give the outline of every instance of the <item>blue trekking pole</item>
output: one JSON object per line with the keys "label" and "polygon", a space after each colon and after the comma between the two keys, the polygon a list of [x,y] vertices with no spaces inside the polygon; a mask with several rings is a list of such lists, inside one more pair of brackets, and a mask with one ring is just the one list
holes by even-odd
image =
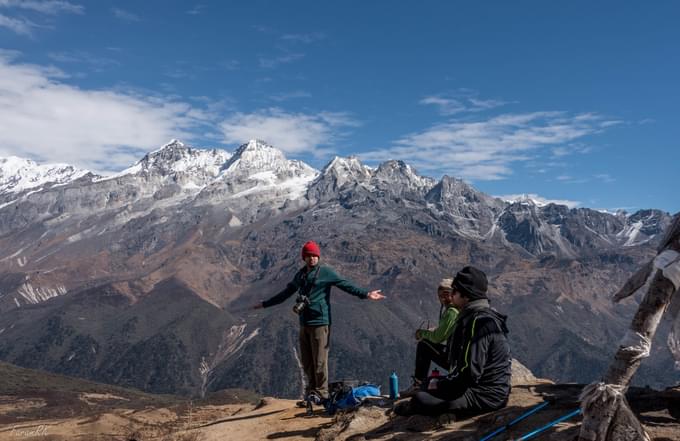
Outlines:
{"label": "blue trekking pole", "polygon": [[511,421],[505,425],[482,437],[479,441],[487,441],[491,439],[497,435],[505,431],[509,428],[526,418],[542,409],[550,403],[548,401],[544,401],[544,402],[532,408],[518,417]]}
{"label": "blue trekking pole", "polygon": [[581,413],[581,409],[579,408],[549,423],[544,426],[539,428],[516,439],[515,441],[524,441],[534,437],[535,436],[554,426],[559,423],[569,419]]}

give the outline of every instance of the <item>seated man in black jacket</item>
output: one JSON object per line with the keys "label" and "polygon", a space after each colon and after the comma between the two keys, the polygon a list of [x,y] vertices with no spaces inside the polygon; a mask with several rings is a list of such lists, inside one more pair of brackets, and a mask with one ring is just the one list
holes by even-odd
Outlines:
{"label": "seated man in black jacket", "polygon": [[477,414],[505,407],[510,393],[511,361],[507,336],[506,317],[490,308],[487,296],[487,279],[482,270],[469,266],[458,272],[453,282],[453,305],[461,311],[454,331],[448,343],[451,368],[450,374],[444,379],[439,380],[434,390],[420,391],[415,394],[408,404],[394,409],[397,414],[410,414],[415,413],[429,415],[463,412],[467,414]]}

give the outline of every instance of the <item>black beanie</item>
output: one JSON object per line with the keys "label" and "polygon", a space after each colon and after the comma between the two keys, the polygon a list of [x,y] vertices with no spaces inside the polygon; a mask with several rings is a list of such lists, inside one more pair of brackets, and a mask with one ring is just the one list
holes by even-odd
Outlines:
{"label": "black beanie", "polygon": [[470,301],[488,298],[486,294],[488,285],[487,276],[480,270],[471,266],[467,266],[457,273],[453,282],[453,287],[462,293],[462,295],[470,299]]}

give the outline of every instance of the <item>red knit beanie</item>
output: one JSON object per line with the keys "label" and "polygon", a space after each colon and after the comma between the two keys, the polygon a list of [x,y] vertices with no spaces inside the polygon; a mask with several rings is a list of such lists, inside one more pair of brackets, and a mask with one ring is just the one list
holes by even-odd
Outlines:
{"label": "red knit beanie", "polygon": [[310,255],[320,257],[320,249],[318,245],[318,244],[313,241],[309,241],[304,244],[301,254],[304,261],[305,256]]}

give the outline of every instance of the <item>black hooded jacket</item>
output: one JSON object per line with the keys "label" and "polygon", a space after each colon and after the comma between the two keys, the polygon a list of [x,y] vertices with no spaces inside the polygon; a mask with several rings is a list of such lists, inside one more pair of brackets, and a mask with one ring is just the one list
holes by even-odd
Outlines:
{"label": "black hooded jacket", "polygon": [[511,359],[507,335],[506,316],[490,308],[487,300],[477,300],[468,304],[460,315],[455,329],[448,343],[448,352],[452,368],[449,377],[438,383],[436,397],[451,401],[464,395],[471,409],[476,408],[483,411],[499,409],[506,405],[511,389]]}

